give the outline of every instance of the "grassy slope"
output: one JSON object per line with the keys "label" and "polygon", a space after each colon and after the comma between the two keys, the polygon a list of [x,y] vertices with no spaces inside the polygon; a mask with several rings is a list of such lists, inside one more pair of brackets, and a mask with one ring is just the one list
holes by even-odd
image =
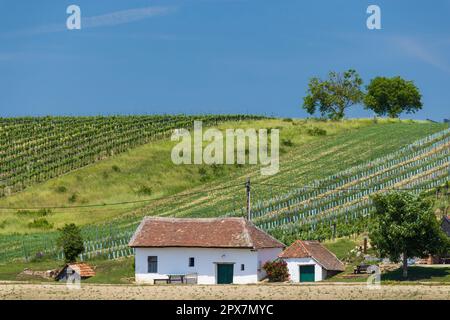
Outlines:
{"label": "grassy slope", "polygon": [[[299,120],[292,122],[275,119],[222,124],[221,129],[233,127],[246,128],[281,128],[280,140],[290,140],[294,146],[282,145],[280,172],[274,176],[261,176],[257,166],[244,166],[226,165],[214,170],[210,167],[204,166],[206,173],[201,173],[198,166],[190,165],[177,166],[171,163],[170,153],[175,142],[161,141],[145,145],[79,170],[30,188],[20,193],[0,200],[0,207],[59,206],[81,205],[140,200],[178,194],[183,191],[200,193],[190,196],[180,196],[166,200],[138,204],[107,207],[76,209],[54,209],[51,215],[46,217],[56,228],[69,221],[82,224],[103,222],[136,209],[148,214],[209,216],[218,215],[239,205],[244,203],[244,194],[242,186],[231,187],[217,191],[210,190],[243,183],[248,175],[253,182],[292,183],[307,183],[314,179],[322,178],[346,168],[383,155],[424,136],[443,129],[443,125],[425,122],[397,121],[380,121],[375,125],[372,120],[350,120],[342,122],[323,122]],[[23,232],[38,232],[40,229],[29,229],[28,224],[33,218],[17,216],[17,210],[0,210],[0,233]],[[257,201],[269,192],[273,194],[286,192],[282,189],[268,190],[255,184],[253,188],[253,200]],[[327,130],[327,136],[311,136],[306,131],[314,126]],[[139,191],[144,187],[151,188],[151,194]],[[57,192],[62,185],[67,191]],[[121,171],[113,171],[113,166],[117,166]],[[75,202],[68,199],[75,194]]]}
{"label": "grassy slope", "polygon": [[338,259],[343,260],[348,256],[348,253],[358,245],[357,241],[355,241],[351,239],[346,238],[342,238],[335,241],[328,241],[324,243],[324,246],[329,250],[335,254]]}
{"label": "grassy slope", "polygon": [[[116,284],[129,283],[134,281],[134,257],[130,257],[117,260],[98,260],[90,261],[89,263],[95,270],[97,276],[82,281],[88,283],[103,283]],[[60,268],[65,264],[60,261],[49,260],[51,261],[29,262],[20,262],[0,264],[0,281],[19,281],[42,282],[54,282],[54,280],[35,276],[27,276],[20,273],[26,268],[35,271],[43,271]]]}
{"label": "grassy slope", "polygon": [[[353,129],[339,127],[333,124],[324,124],[337,131],[325,137],[315,138],[305,142],[295,142],[293,147],[282,147],[286,152],[282,155],[280,172],[273,176],[261,176],[258,168],[250,168],[243,174],[236,172],[229,177],[230,185],[240,182],[240,186],[217,191],[212,191],[189,197],[185,197],[154,205],[146,210],[148,214],[154,214],[156,206],[158,214],[182,216],[208,216],[217,215],[217,211],[225,212],[240,204],[245,204],[245,194],[242,186],[247,176],[252,178],[252,202],[256,203],[269,197],[284,193],[291,187],[271,187],[259,185],[257,183],[266,182],[284,185],[291,184],[300,185],[308,183],[315,179],[320,179],[344,169],[381,156],[396,150],[401,146],[405,145],[436,130],[440,130],[445,126],[411,122],[395,123],[380,123],[375,125],[369,121],[360,121],[346,124],[354,125]],[[213,182],[202,187],[210,190],[227,184]],[[288,133],[302,136],[303,132],[302,124]]]}

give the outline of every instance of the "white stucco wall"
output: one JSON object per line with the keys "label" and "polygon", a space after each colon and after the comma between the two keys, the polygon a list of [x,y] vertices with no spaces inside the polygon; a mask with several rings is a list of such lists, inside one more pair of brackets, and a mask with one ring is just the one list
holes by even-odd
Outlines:
{"label": "white stucco wall", "polygon": [[[179,274],[198,273],[198,284],[217,284],[217,263],[234,263],[233,274],[233,283],[241,284],[252,283],[256,283],[258,279],[257,274],[257,270],[258,252],[248,249],[192,248],[136,248],[135,253],[135,277],[137,283],[153,283],[153,279],[160,279],[167,278],[167,274]],[[158,256],[158,273],[148,273],[147,256]],[[189,267],[189,257],[195,257],[195,267]],[[245,270],[241,272],[241,264],[244,264]],[[270,253],[264,253],[265,256]]]}
{"label": "white stucco wall", "polygon": [[325,271],[320,264],[316,263],[318,262],[311,258],[291,258],[287,259],[283,259],[286,261],[288,269],[290,276],[290,280],[294,282],[298,282],[300,281],[299,266],[302,265],[314,265],[315,267],[315,281],[320,281],[324,280],[326,276],[326,272],[323,271]]}
{"label": "white stucco wall", "polygon": [[260,249],[259,248],[257,258],[258,256],[258,280],[260,280],[266,277],[266,273],[264,269],[261,267],[268,261],[274,261],[283,250],[282,248],[263,248],[265,249]]}

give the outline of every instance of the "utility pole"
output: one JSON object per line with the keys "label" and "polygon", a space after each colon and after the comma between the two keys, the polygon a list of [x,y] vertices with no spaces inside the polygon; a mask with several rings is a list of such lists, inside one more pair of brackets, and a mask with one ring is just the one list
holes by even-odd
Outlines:
{"label": "utility pole", "polygon": [[336,236],[336,222],[334,222],[332,226],[332,235],[333,241],[335,240]]}
{"label": "utility pole", "polygon": [[250,185],[250,178],[248,178],[246,184],[246,190],[247,202],[246,206],[247,210],[247,218],[249,222],[251,219],[251,213],[250,190],[251,190]]}
{"label": "utility pole", "polygon": [[363,249],[363,253],[366,254],[367,252],[367,236],[364,236]]}

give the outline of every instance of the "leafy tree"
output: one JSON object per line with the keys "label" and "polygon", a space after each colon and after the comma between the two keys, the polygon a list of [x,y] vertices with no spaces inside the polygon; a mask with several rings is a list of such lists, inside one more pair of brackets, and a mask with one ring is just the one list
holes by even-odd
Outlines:
{"label": "leafy tree", "polygon": [[72,224],[66,224],[61,230],[60,228],[61,234],[58,240],[58,245],[63,248],[64,253],[66,262],[75,262],[78,255],[82,253],[84,249],[83,239],[81,235],[81,231],[75,224],[71,223]]}
{"label": "leafy tree", "polygon": [[422,108],[421,95],[418,89],[412,81],[405,80],[398,76],[393,78],[379,77],[373,78],[367,88],[367,93],[364,99],[364,102],[366,109],[372,109],[378,116],[388,115],[389,117],[396,118],[403,112],[410,113],[414,113]]}
{"label": "leafy tree", "polygon": [[322,116],[326,116],[331,119],[338,120],[343,118],[345,110],[352,105],[362,102],[364,95],[360,88],[363,82],[362,80],[355,70],[351,69],[343,73],[331,72],[330,71],[328,79],[323,81],[318,78],[312,78],[309,83],[307,96],[303,100],[303,108],[311,115],[315,113],[317,108],[318,108]]}
{"label": "leafy tree", "polygon": [[403,277],[407,278],[407,259],[414,257],[424,257],[431,254],[433,255],[443,252],[448,248],[449,242],[446,236],[441,229],[438,221],[432,209],[433,205],[432,201],[406,192],[394,192],[386,194],[378,194],[373,197],[373,201],[376,209],[372,226],[369,236],[372,244],[377,250],[381,257],[387,257],[394,262],[400,262],[402,259]]}

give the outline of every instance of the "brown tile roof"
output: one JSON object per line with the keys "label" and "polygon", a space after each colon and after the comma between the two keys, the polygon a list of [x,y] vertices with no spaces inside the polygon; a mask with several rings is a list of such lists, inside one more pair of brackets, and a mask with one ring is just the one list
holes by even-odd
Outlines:
{"label": "brown tile roof", "polygon": [[85,263],[71,263],[67,264],[60,270],[56,276],[56,278],[60,278],[58,277],[69,267],[73,270],[77,272],[82,278],[95,276],[95,272],[92,268],[92,267]]}
{"label": "brown tile roof", "polygon": [[90,277],[95,276],[95,272],[92,268],[92,267],[85,263],[73,263],[68,265],[69,267],[70,265],[71,269],[77,271],[80,275],[82,277]]}
{"label": "brown tile roof", "polygon": [[257,227],[252,223],[243,218],[175,218],[145,217],[141,223],[129,243],[129,247],[198,247],[221,248],[249,248],[253,249],[268,248],[285,248],[284,244],[274,238]]}
{"label": "brown tile roof", "polygon": [[290,246],[283,251],[279,256],[281,258],[312,258],[315,260],[327,270],[344,271],[344,265],[333,253],[323,246],[317,241],[305,241],[297,240]]}

